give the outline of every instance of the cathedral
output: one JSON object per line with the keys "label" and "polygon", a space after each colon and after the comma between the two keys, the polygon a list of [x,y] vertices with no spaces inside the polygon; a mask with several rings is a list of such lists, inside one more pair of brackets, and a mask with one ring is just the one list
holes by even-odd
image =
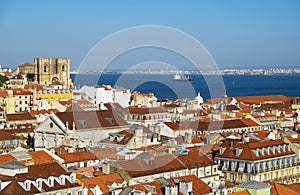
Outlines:
{"label": "cathedral", "polygon": [[61,86],[64,88],[68,88],[73,85],[72,84],[70,77],[70,59],[68,58],[34,58],[34,79],[35,83],[36,83],[47,86]]}

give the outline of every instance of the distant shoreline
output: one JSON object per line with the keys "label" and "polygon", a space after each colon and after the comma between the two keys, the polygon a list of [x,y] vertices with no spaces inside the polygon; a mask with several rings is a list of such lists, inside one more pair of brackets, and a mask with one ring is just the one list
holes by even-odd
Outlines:
{"label": "distant shoreline", "polygon": [[[272,76],[283,76],[296,75],[300,75],[300,72],[286,73],[231,73],[207,72],[199,73],[192,72],[184,73],[184,74],[189,75],[232,75],[251,76],[257,75]],[[147,75],[173,75],[177,73],[165,72],[138,72],[140,71],[132,72],[113,71],[103,72],[85,71],[79,72],[75,71],[71,71],[70,74],[128,74],[135,75],[133,74],[140,75],[142,74]]]}

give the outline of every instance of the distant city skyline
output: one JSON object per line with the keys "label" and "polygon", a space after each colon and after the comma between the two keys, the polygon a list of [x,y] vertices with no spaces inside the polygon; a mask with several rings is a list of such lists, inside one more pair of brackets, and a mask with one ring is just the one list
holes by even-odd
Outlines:
{"label": "distant city skyline", "polygon": [[[39,1],[35,0],[29,1],[11,1],[1,0],[0,5],[0,65],[13,69],[26,62],[33,63],[33,57],[69,57],[71,61],[71,69],[76,70],[85,56],[93,46],[106,37],[123,29],[143,25],[160,25],[172,27],[188,33],[202,43],[214,58],[220,69],[229,68],[251,69],[256,68],[279,68],[300,67],[299,47],[300,43],[300,1],[294,0],[272,0],[261,1],[257,0],[251,1],[226,0],[177,1],[161,2],[157,0],[144,2],[131,0],[126,2],[120,1],[111,1],[107,2],[97,1]],[[124,69],[145,61],[159,61],[176,66],[179,70],[183,67],[189,67],[189,61],[169,51],[163,51],[159,49],[146,48],[126,53],[111,63],[110,69]]]}

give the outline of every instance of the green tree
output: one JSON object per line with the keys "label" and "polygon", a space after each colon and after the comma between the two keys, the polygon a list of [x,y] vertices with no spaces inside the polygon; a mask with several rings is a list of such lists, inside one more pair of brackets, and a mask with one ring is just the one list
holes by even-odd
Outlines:
{"label": "green tree", "polygon": [[6,81],[9,81],[9,78],[5,76],[1,75],[0,76],[0,87],[4,86],[2,85],[5,84]]}

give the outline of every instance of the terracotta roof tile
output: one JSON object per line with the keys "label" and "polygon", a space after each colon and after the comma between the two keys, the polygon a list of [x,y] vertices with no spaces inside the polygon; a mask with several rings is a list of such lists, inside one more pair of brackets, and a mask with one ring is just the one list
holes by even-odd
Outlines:
{"label": "terracotta roof tile", "polygon": [[260,131],[256,131],[252,132],[254,135],[260,139],[264,139],[268,137],[270,133],[270,131],[268,130],[262,130]]}
{"label": "terracotta roof tile", "polygon": [[4,75],[4,76],[11,77],[13,74],[10,72],[7,71],[0,73]]}
{"label": "terracotta roof tile", "polygon": [[179,122],[164,122],[164,124],[174,131],[187,130],[193,130],[191,129],[193,128],[189,127],[191,123],[190,121],[181,121]]}
{"label": "terracotta roof tile", "polygon": [[16,160],[16,158],[15,158],[10,154],[1,154],[0,157],[0,165],[6,163],[10,161]]}
{"label": "terracotta roof tile", "polygon": [[228,194],[229,195],[251,195],[247,190],[243,190],[241,191]]}
{"label": "terracotta roof tile", "polygon": [[[27,191],[26,191],[20,186],[16,180],[14,180],[8,184],[5,188],[1,190],[1,194],[6,195],[11,195],[15,194],[22,195],[26,195],[30,193]],[[38,193],[37,189],[35,188],[34,187],[32,191],[29,192],[33,193]],[[32,184],[31,187],[32,189]]]}
{"label": "terracotta roof tile", "polygon": [[91,147],[90,150],[97,158],[102,159],[107,159],[105,158],[113,159],[117,159],[117,153],[118,151],[114,148],[99,148]]}
{"label": "terracotta roof tile", "polygon": [[175,178],[169,179],[173,184],[175,184],[179,181],[190,181],[192,182],[192,186],[193,194],[202,195],[208,194],[212,192],[212,190],[209,186],[196,176],[194,175],[185,175],[187,176],[183,176]]}
{"label": "terracotta roof tile", "polygon": [[[258,148],[264,148],[281,145],[287,145],[281,140],[275,140],[265,141],[253,143],[241,143],[236,140],[234,141],[230,141],[234,143],[232,147],[230,149],[230,146],[225,146],[225,151],[221,154],[217,153],[216,157],[227,158],[235,159],[250,160],[255,161],[253,160],[258,160],[271,158],[288,155],[292,154],[296,154],[291,150],[289,150],[278,152],[276,149],[274,154],[272,149],[268,155],[265,151],[263,156],[261,153],[257,153],[259,154],[257,155],[252,151]],[[238,156],[235,153],[235,148],[239,148],[241,152]],[[223,144],[222,145],[224,148]]]}
{"label": "terracotta roof tile", "polygon": [[56,162],[50,162],[52,163],[48,163],[35,165],[28,166],[28,173],[24,173],[18,174],[15,176],[14,177],[6,176],[0,174],[0,180],[2,177],[6,178],[10,178],[11,181],[14,178],[21,182],[27,180],[27,179],[31,180],[35,180],[39,178],[47,178],[51,176],[58,177],[62,174],[68,175],[72,173],[70,172],[69,172],[62,166]]}
{"label": "terracotta roof tile", "polygon": [[0,141],[13,140],[21,140],[22,138],[18,136],[16,136],[10,133],[3,131],[5,130],[0,130]]}
{"label": "terracotta roof tile", "polygon": [[206,130],[210,131],[224,129],[240,128],[252,126],[255,124],[253,122],[252,124],[243,122],[243,120],[239,119],[233,119],[235,120],[231,120],[213,121],[201,121],[201,120],[191,123],[190,127],[194,129],[202,131]]}
{"label": "terracotta roof tile", "polygon": [[192,150],[187,153],[189,154],[181,155],[180,155],[177,157],[180,162],[184,164],[184,165],[190,169],[193,169],[197,167],[212,166],[217,164],[214,161],[205,155],[207,154],[205,152],[204,154],[200,148],[197,150]]}
{"label": "terracotta roof tile", "polygon": [[8,95],[7,91],[5,90],[0,90],[0,97],[7,97]]}
{"label": "terracotta roof tile", "polygon": [[28,153],[32,156],[32,159],[34,159],[34,162],[36,165],[41,164],[45,164],[50,163],[55,161],[55,159],[44,151],[43,150],[39,151],[33,151]]}
{"label": "terracotta roof tile", "polygon": [[115,133],[116,134],[121,136],[125,136],[120,140],[118,141],[114,139],[115,140],[110,140],[110,138],[106,138],[106,139],[100,141],[99,143],[109,143],[113,144],[126,145],[131,139],[134,135],[134,132],[130,130],[125,130]]}
{"label": "terracotta roof tile", "polygon": [[108,187],[109,186],[111,186],[114,182],[120,184],[124,182],[124,180],[118,173],[114,173],[112,174],[106,175],[90,178],[84,178],[80,179],[84,186],[88,188],[95,187],[97,184],[100,188],[101,190],[105,195],[105,193],[109,193],[110,191]]}
{"label": "terracotta roof tile", "polygon": [[21,88],[17,88],[13,89],[10,89],[13,91],[13,95],[15,96],[24,95],[32,95],[32,92],[29,91]]}
{"label": "terracotta roof tile", "polygon": [[163,185],[162,187],[158,182],[154,181],[152,182],[150,182],[138,184],[133,186],[136,190],[141,190],[145,192],[146,192],[149,190],[145,187],[149,186],[150,188],[150,186],[155,187],[156,193],[153,194],[158,195],[164,195]]}
{"label": "terracotta roof tile", "polygon": [[24,113],[8,114],[6,116],[6,121],[11,122],[15,121],[30,120],[34,120],[35,122],[36,118],[36,117],[28,112],[22,112]]}
{"label": "terracotta roof tile", "polygon": [[300,183],[291,183],[293,184],[287,184],[283,186],[286,187],[300,194]]}
{"label": "terracotta roof tile", "polygon": [[43,114],[41,115],[50,114],[52,112],[56,113],[60,111],[57,109],[50,109],[48,110],[31,110],[30,113],[34,115],[36,115]]}
{"label": "terracotta roof tile", "polygon": [[128,125],[126,121],[116,112],[112,110],[100,110],[98,111],[90,111],[70,112],[62,112],[56,113],[57,116],[65,125],[67,121],[71,129],[73,128],[72,126],[73,122],[75,122],[76,130],[80,129],[99,128],[124,126]]}
{"label": "terracotta roof tile", "polygon": [[131,106],[129,107],[124,109],[123,111],[124,113],[137,114],[143,115],[147,114],[162,113],[167,113],[167,109],[163,107],[143,107]]}
{"label": "terracotta roof tile", "polygon": [[272,194],[281,195],[298,195],[300,194],[282,185],[277,183],[273,183]]}
{"label": "terracotta roof tile", "polygon": [[75,152],[71,153],[68,153],[58,154],[59,157],[65,160],[65,163],[79,162],[91,160],[95,160],[98,159],[93,153],[87,152]]}
{"label": "terracotta roof tile", "polygon": [[260,125],[250,118],[244,118],[242,119],[241,119],[246,125],[251,126],[260,126]]}
{"label": "terracotta roof tile", "polygon": [[168,172],[176,170],[183,170],[187,168],[181,163],[181,162],[177,160],[176,156],[170,154],[166,155],[157,156],[152,160],[150,160],[148,164],[147,161],[139,158],[131,159],[133,160],[128,160],[120,161],[119,164],[131,177],[136,177],[155,174],[163,172]]}

